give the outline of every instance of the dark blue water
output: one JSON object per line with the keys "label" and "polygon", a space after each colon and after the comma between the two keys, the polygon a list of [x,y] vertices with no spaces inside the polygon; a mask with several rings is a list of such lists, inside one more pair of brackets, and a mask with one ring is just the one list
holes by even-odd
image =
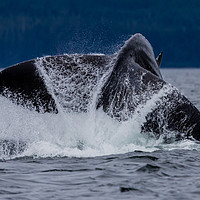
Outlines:
{"label": "dark blue water", "polygon": [[[161,141],[146,137],[137,132],[137,124],[129,122],[118,125],[105,115],[101,113],[97,113],[95,120],[86,118],[84,114],[64,116],[44,115],[33,113],[13,105],[3,97],[1,100],[1,110],[2,116],[0,137],[4,139],[4,143],[0,145],[0,199],[199,199],[200,195],[200,144],[193,141],[182,141],[164,145]],[[162,71],[164,78],[177,87],[200,109],[200,81],[199,83],[200,70],[196,69],[171,69]]]}

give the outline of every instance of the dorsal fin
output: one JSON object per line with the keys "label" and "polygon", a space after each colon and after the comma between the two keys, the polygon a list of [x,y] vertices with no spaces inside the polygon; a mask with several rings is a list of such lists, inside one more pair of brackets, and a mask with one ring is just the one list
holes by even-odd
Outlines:
{"label": "dorsal fin", "polygon": [[156,61],[159,68],[160,68],[161,63],[162,59],[163,51],[161,51],[161,53],[157,56]]}

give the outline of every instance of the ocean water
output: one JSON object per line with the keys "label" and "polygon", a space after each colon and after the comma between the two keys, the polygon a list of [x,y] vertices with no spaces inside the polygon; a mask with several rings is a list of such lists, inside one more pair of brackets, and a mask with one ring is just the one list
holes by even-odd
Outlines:
{"label": "ocean water", "polygon": [[[167,144],[152,137],[150,138],[139,133],[139,123],[132,121],[128,121],[120,123],[113,120],[100,110],[94,113],[77,113],[45,114],[39,114],[35,112],[27,110],[19,106],[13,104],[5,98],[1,96],[0,101],[0,123],[1,127],[0,136],[0,199],[117,199],[199,199],[200,195],[200,144],[194,141],[186,140]],[[200,110],[200,84],[199,79],[200,73],[200,69],[162,69],[161,72],[165,80],[175,86]]]}

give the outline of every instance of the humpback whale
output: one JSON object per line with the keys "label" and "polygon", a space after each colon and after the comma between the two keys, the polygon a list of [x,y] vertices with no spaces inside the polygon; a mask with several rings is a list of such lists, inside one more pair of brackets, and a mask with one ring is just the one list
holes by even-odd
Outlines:
{"label": "humpback whale", "polygon": [[156,138],[169,133],[174,133],[176,140],[186,138],[200,140],[200,113],[196,107],[183,95],[174,87],[165,81],[161,75],[160,68],[162,57],[162,51],[156,59],[151,45],[147,39],[141,34],[137,33],[128,39],[117,53],[111,55],[97,54],[88,54],[84,55],[76,54],[68,54],[53,56],[45,56],[14,65],[5,69],[0,72],[0,95],[8,99],[15,104],[40,113],[51,112],[49,113],[68,112],[88,112],[95,97],[95,105],[96,109],[101,109],[110,117],[118,121],[124,121],[136,117],[140,118],[141,128],[141,132],[146,134],[153,133]]}

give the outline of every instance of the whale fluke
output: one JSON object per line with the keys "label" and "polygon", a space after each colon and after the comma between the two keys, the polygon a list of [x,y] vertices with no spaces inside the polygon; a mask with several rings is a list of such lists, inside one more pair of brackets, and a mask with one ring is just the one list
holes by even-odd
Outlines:
{"label": "whale fluke", "polygon": [[54,100],[48,92],[46,86],[37,69],[35,65],[35,61],[34,60],[30,60],[22,63],[17,64],[11,67],[9,67],[5,69],[0,72],[0,94],[11,100],[13,102],[19,105],[26,107],[31,110],[35,110],[39,112],[53,112],[57,113],[56,105]]}
{"label": "whale fluke", "polygon": [[53,56],[47,56],[20,63],[5,69],[0,72],[0,95],[10,100],[14,103],[22,106],[32,111],[36,111],[42,113],[49,112],[51,113],[68,112],[88,112],[92,109],[102,109],[105,113],[116,121],[137,120],[141,128],[141,132],[146,134],[153,133],[157,139],[162,135],[174,134],[176,139],[193,138],[200,141],[200,112],[191,102],[174,87],[163,80],[160,69],[163,52],[162,51],[156,59],[151,44],[142,34],[138,33],[129,38],[118,52],[112,55],[96,54],[89,54],[85,55],[77,54],[68,54]]}

